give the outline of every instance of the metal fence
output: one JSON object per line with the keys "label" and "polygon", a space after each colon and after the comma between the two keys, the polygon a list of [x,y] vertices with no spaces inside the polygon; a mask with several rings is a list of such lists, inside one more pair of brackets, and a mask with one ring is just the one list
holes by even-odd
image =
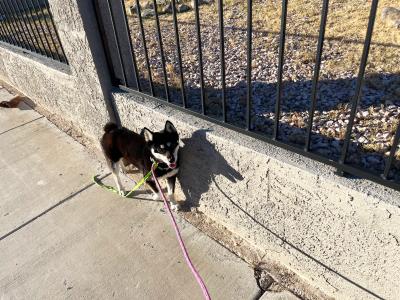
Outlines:
{"label": "metal fence", "polygon": [[60,62],[68,64],[68,62],[59,38],[47,0],[0,0],[0,40],[4,42],[30,51],[47,57]]}
{"label": "metal fence", "polygon": [[[153,18],[155,23],[157,44],[163,75],[163,86],[157,86],[152,75],[152,66],[149,59],[149,49],[147,45],[139,0],[136,0],[136,12],[144,57],[144,64],[148,72],[143,76],[138,69],[138,49],[132,43],[131,35],[135,33],[129,27],[125,4],[122,0],[115,1],[107,0],[95,0],[95,4],[100,28],[103,34],[104,42],[114,83],[119,88],[144,97],[150,98],[180,110],[266,142],[335,167],[340,175],[350,174],[354,176],[368,179],[400,191],[400,182],[394,179],[393,165],[400,136],[400,125],[395,131],[389,155],[385,156],[385,165],[382,171],[375,171],[363,168],[347,161],[352,132],[363,84],[377,11],[378,0],[372,0],[366,32],[358,74],[352,99],[349,104],[350,109],[344,138],[341,142],[341,150],[338,158],[326,157],[312,151],[313,122],[317,103],[317,93],[329,6],[329,0],[323,0],[313,76],[308,118],[305,128],[304,144],[300,146],[284,141],[280,138],[280,121],[284,82],[282,78],[285,61],[285,46],[288,0],[282,0],[278,54],[278,69],[276,83],[275,117],[271,125],[273,129],[271,135],[262,134],[254,129],[252,123],[252,107],[253,103],[252,94],[252,65],[253,1],[247,0],[247,30],[241,33],[246,34],[247,54],[246,75],[247,88],[243,126],[229,122],[227,115],[227,108],[228,94],[226,90],[226,78],[225,53],[226,47],[224,34],[224,7],[223,0],[218,0],[218,26],[220,43],[219,48],[220,70],[220,96],[222,114],[218,117],[207,114],[207,88],[205,84],[203,70],[203,56],[200,15],[198,2],[194,0],[195,28],[195,33],[197,41],[197,57],[199,65],[199,80],[201,105],[199,110],[191,109],[188,104],[187,86],[185,89],[185,76],[182,65],[182,54],[176,0],[171,0],[172,8],[172,20],[176,46],[175,50],[179,73],[177,80],[180,86],[180,101],[175,101],[172,97],[171,86],[168,81],[166,67],[166,60],[163,40],[156,0],[153,0],[154,13]],[[161,88],[164,95],[161,98]]]}

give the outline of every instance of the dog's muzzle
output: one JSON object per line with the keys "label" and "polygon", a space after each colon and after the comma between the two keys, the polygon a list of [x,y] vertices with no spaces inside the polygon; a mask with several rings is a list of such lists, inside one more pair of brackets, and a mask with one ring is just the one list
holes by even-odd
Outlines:
{"label": "dog's muzzle", "polygon": [[169,162],[168,164],[169,168],[174,169],[175,169],[177,165],[176,162],[174,155],[170,154],[167,157],[167,158]]}

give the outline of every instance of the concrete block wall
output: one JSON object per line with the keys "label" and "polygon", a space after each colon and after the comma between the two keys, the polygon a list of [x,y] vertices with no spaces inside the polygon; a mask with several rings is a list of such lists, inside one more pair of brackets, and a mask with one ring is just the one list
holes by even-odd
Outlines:
{"label": "concrete block wall", "polygon": [[48,0],[70,65],[66,67],[1,44],[0,49],[0,78],[29,96],[39,105],[70,122],[80,129],[95,142],[101,134],[104,123],[115,115],[113,110],[115,106],[123,125],[135,130],[146,126],[155,130],[161,128],[166,119],[172,120],[181,133],[186,145],[182,153],[184,162],[180,177],[180,187],[184,196],[202,212],[251,244],[261,254],[260,261],[278,265],[284,270],[295,272],[301,281],[320,290],[322,294],[338,299],[400,299],[400,291],[400,194],[367,181],[341,178],[334,175],[331,168],[213,124],[182,113],[149,100],[121,92],[116,92],[111,95],[112,89],[95,17],[91,1],[65,0]]}
{"label": "concrete block wall", "polygon": [[186,198],[203,213],[252,244],[261,254],[261,262],[275,263],[297,274],[303,282],[317,288],[328,297],[339,299],[400,299],[400,282],[397,277],[400,272],[400,194],[367,181],[342,178],[335,175],[332,168],[205,121],[190,116],[150,100],[124,93],[114,93],[115,101],[123,124],[137,131],[144,126],[158,131],[167,119],[171,120],[179,130],[185,144],[182,153],[184,163],[180,171],[180,186]]}
{"label": "concrete block wall", "polygon": [[[109,118],[108,108],[104,98],[109,88],[109,81],[106,62],[101,52],[101,40],[97,27],[95,15],[91,1],[61,0],[49,0],[50,6],[58,32],[68,60],[69,66],[46,59],[2,44],[0,48],[0,78],[30,97],[35,102],[49,111],[62,117],[84,131],[88,136],[94,140],[100,135],[102,126]],[[82,14],[86,18],[81,18]]]}

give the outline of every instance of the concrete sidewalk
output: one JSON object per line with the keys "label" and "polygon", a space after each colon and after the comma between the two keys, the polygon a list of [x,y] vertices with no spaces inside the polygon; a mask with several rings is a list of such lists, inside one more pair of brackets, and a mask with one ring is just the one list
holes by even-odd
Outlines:
{"label": "concrete sidewalk", "polygon": [[[125,199],[94,186],[91,181],[91,175],[108,173],[103,164],[90,156],[85,148],[33,110],[23,104],[20,109],[0,109],[0,295],[0,299],[83,299],[202,299],[202,294],[185,263],[167,215],[162,210],[162,203],[151,200],[151,196],[142,190],[136,199]],[[260,294],[252,270],[246,263],[178,217],[180,228],[192,259],[204,279],[213,299],[251,299]],[[1,101],[11,96],[3,88],[0,92]],[[112,183],[109,175],[104,182]]]}

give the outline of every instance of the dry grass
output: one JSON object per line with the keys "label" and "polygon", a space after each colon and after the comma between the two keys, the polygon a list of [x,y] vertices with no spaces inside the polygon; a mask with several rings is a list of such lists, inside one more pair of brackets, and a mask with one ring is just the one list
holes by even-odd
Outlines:
{"label": "dry grass", "polygon": [[[339,73],[356,70],[359,64],[370,11],[371,1],[351,0],[337,0],[330,2],[325,38],[327,42],[334,41],[341,48],[335,50],[341,52],[341,60],[329,60],[323,68],[321,72]],[[378,11],[373,36],[373,42],[371,48],[367,73],[383,72],[392,73],[400,73],[400,58],[399,54],[400,40],[400,31],[385,25],[380,18],[382,9],[387,6],[400,6],[400,0],[383,0],[379,2]],[[322,1],[317,1],[289,0],[287,26],[287,34],[308,37],[312,37],[316,41],[319,29]],[[280,32],[280,20],[281,10],[280,1],[255,1],[253,15],[254,20],[253,25],[255,30],[264,30],[274,32]],[[315,54],[308,49],[303,49],[300,44],[298,55],[300,65],[306,60],[314,60]],[[244,1],[229,0],[229,5],[240,6],[246,9]],[[240,26],[246,26],[244,18]]]}
{"label": "dry grass", "polygon": [[[322,76],[326,73],[342,73],[348,71],[354,72],[358,69],[365,37],[371,4],[369,0],[336,0],[330,2],[326,31],[326,40],[325,47],[329,46],[329,42],[335,42],[335,50],[340,59],[327,61],[322,70]],[[367,70],[367,73],[385,72],[390,73],[400,73],[400,58],[399,54],[400,40],[400,31],[390,27],[383,23],[380,16],[383,8],[387,6],[400,7],[400,0],[381,0],[379,4]],[[291,0],[288,7],[287,24],[287,35],[312,39],[316,45],[319,29],[322,1],[318,0]],[[273,0],[258,0],[253,3],[253,29],[278,34],[280,31],[281,1]],[[247,25],[246,17],[247,1],[239,0],[224,0],[224,17],[227,22],[241,29],[245,29]],[[206,25],[211,25],[210,20],[217,25],[218,15],[216,4],[201,6],[200,19]],[[302,46],[300,41],[297,55],[299,66],[309,61],[314,61],[315,52]],[[178,15],[178,21],[194,22],[194,16],[193,11]],[[172,21],[172,16],[162,16],[163,19]]]}
{"label": "dry grass", "polygon": [[180,83],[179,72],[174,67],[171,63],[167,63],[166,66],[166,71],[170,76],[170,82],[169,80],[170,85],[176,87],[180,87]]}

